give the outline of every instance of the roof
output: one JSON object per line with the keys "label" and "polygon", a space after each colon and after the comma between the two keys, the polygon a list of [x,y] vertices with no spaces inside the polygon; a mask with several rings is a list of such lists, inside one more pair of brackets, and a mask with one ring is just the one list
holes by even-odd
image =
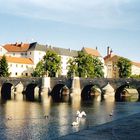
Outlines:
{"label": "roof", "polygon": [[48,50],[53,50],[54,51],[59,55],[69,56],[74,57],[78,56],[78,51],[69,49],[62,48],[54,47],[48,47]]}
{"label": "roof", "polygon": [[97,49],[89,48],[87,48],[83,47],[82,50],[86,53],[92,55],[92,56],[101,57],[101,55]]}
{"label": "roof", "polygon": [[31,44],[25,43],[24,43],[20,42],[22,43],[8,44],[4,45],[3,48],[4,48],[9,52],[26,52],[28,49],[30,45]]}
{"label": "roof", "polygon": [[46,52],[47,50],[47,46],[45,45],[41,45],[36,42],[32,43],[31,42],[29,49],[31,52],[33,50],[42,51]]}
{"label": "roof", "polygon": [[105,62],[111,61],[114,60],[112,61],[116,60],[115,61],[119,59],[120,57],[120,56],[113,54],[109,55],[108,55],[104,57]]}
{"label": "roof", "polygon": [[[6,57],[7,62],[11,63],[15,63],[28,64],[33,64],[33,61],[29,58],[13,57],[7,56]],[[0,60],[2,57],[3,56],[0,56]]]}
{"label": "roof", "polygon": [[132,62],[132,65],[134,65],[138,67],[140,67],[140,63],[138,62]]}

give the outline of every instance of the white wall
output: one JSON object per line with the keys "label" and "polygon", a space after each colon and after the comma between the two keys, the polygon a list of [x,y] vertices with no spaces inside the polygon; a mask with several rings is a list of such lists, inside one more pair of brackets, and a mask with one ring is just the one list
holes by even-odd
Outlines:
{"label": "white wall", "polygon": [[33,73],[34,65],[28,64],[13,63],[8,62],[10,63],[8,63],[9,71],[11,73],[10,77],[17,77],[24,76],[22,77],[27,76],[31,76],[32,71]]}
{"label": "white wall", "polygon": [[67,63],[70,58],[73,58],[69,56],[61,56],[61,65],[62,71],[61,75],[66,76],[68,71],[67,68]]}
{"label": "white wall", "polygon": [[131,69],[132,71],[132,75],[140,75],[140,67],[138,67],[134,65],[133,64]]}
{"label": "white wall", "polygon": [[6,56],[16,57],[27,58],[27,52],[8,52],[7,51]]}
{"label": "white wall", "polygon": [[27,53],[27,57],[32,59],[32,62],[33,60],[35,67],[37,63],[41,60],[42,60],[43,56],[47,53],[43,51],[28,51]]}
{"label": "white wall", "polygon": [[0,45],[0,56],[2,56],[7,53],[7,50],[5,49]]}

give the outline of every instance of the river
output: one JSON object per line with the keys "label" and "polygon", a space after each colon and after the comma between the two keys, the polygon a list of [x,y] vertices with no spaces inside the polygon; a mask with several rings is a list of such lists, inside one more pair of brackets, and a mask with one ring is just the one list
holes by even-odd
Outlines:
{"label": "river", "polygon": [[[76,95],[70,96],[64,96],[58,101],[53,100],[52,97],[45,94],[42,95],[41,99],[36,98],[32,101],[28,101],[24,99],[22,94],[19,94],[8,100],[4,100],[0,99],[0,140],[13,140],[22,139],[26,140],[30,139],[37,140],[51,140],[61,136],[69,134],[87,128],[91,126],[95,126],[101,124],[112,121],[116,119],[124,117],[135,113],[140,112],[140,102],[134,101],[129,100],[121,102],[115,102],[113,98],[108,98],[101,100],[99,96],[93,98],[89,100],[82,100],[80,96]],[[78,126],[71,126],[71,123],[76,120],[76,110],[82,111],[82,110],[86,112],[87,116],[81,119]],[[113,111],[113,116],[108,115]]]}

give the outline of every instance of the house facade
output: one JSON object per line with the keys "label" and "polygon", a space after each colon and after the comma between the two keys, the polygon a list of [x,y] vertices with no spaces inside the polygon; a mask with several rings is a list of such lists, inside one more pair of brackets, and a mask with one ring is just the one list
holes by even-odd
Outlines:
{"label": "house facade", "polygon": [[[119,70],[117,66],[117,63],[119,59],[121,56],[119,56],[111,53],[113,52],[109,50],[111,49],[109,48],[108,47],[107,56],[104,57],[105,64],[107,69],[107,78],[119,78]],[[140,63],[135,62],[131,61],[132,66],[131,67],[131,75],[140,75]]]}

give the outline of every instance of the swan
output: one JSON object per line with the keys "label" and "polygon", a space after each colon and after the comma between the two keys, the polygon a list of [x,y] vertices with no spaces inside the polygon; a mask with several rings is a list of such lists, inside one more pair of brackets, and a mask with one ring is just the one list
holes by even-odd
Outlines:
{"label": "swan", "polygon": [[113,116],[113,110],[112,110],[109,115],[109,116]]}
{"label": "swan", "polygon": [[8,118],[7,116],[7,120],[12,120],[12,117],[10,115]]}
{"label": "swan", "polygon": [[77,115],[80,119],[81,118],[84,116],[86,117],[86,115],[85,111],[79,112],[81,111],[77,111]]}
{"label": "swan", "polygon": [[76,121],[72,122],[73,123],[70,125],[75,126],[79,125],[79,119],[80,118],[76,117]]}

